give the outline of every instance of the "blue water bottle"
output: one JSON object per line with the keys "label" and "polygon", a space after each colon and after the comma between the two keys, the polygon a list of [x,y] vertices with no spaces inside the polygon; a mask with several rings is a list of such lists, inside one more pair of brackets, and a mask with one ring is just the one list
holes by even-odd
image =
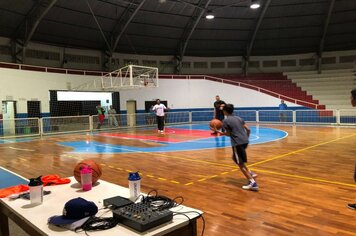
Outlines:
{"label": "blue water bottle", "polygon": [[140,188],[141,178],[138,172],[130,172],[128,178],[129,183],[130,197],[131,200],[136,200],[136,199],[140,194]]}

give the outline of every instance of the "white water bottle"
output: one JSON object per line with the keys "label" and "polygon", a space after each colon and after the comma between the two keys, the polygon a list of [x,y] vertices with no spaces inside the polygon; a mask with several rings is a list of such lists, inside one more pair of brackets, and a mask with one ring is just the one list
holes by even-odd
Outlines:
{"label": "white water bottle", "polygon": [[129,175],[128,179],[129,181],[130,199],[132,200],[136,200],[136,199],[140,194],[140,188],[141,178],[138,172],[130,172]]}
{"label": "white water bottle", "polygon": [[41,176],[37,178],[34,178],[30,179],[29,187],[31,204],[42,204],[43,200],[43,184],[41,180]]}

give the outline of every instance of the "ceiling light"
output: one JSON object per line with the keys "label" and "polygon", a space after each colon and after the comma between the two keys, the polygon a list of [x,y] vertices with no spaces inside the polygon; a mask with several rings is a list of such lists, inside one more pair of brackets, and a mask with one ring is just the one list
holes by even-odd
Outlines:
{"label": "ceiling light", "polygon": [[214,19],[215,16],[213,15],[212,11],[209,10],[208,12],[207,10],[206,19],[210,19],[208,20],[213,19]]}
{"label": "ceiling light", "polygon": [[251,0],[250,8],[252,9],[256,9],[260,7],[260,4],[258,0]]}

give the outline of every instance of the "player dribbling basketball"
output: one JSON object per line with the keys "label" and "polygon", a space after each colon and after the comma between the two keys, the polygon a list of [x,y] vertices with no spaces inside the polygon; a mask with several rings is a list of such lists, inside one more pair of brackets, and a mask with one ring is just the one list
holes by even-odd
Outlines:
{"label": "player dribbling basketball", "polygon": [[241,187],[246,190],[258,191],[259,188],[254,178],[258,176],[249,170],[245,163],[247,163],[247,158],[246,149],[248,145],[249,141],[250,130],[249,128],[242,118],[233,115],[234,107],[232,104],[226,104],[223,108],[224,115],[227,116],[223,122],[223,126],[225,130],[224,132],[216,130],[214,130],[222,135],[230,136],[231,140],[231,144],[233,152],[232,157],[233,161],[237,164],[242,172],[249,182],[248,185]]}

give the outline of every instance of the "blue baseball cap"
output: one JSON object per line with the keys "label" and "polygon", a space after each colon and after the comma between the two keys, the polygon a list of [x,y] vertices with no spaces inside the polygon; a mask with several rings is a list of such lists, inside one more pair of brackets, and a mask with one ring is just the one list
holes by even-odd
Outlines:
{"label": "blue baseball cap", "polygon": [[68,225],[87,217],[95,215],[98,211],[98,207],[92,202],[79,197],[70,200],[66,203],[63,210],[63,214],[59,216],[53,216],[48,219],[48,223],[61,226],[62,225]]}

